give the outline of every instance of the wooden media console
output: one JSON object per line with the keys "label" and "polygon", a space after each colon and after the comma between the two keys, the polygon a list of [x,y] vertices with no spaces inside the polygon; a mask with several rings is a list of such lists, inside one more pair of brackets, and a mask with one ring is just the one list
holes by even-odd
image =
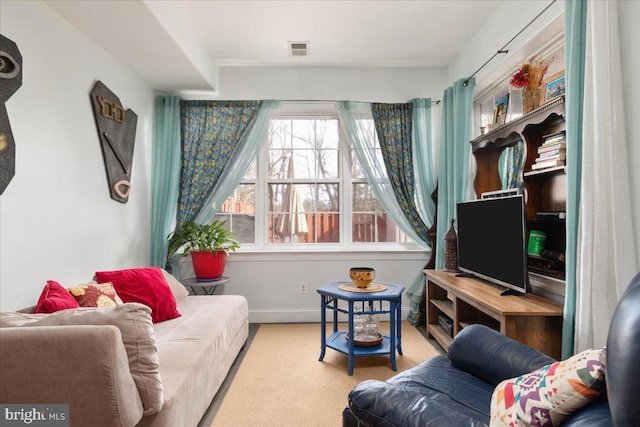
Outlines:
{"label": "wooden media console", "polygon": [[[457,277],[455,273],[446,272],[439,270],[424,270],[427,281],[427,330],[429,337],[433,338],[446,350],[455,335],[468,325],[480,323],[490,327],[509,337],[532,347],[556,359],[560,359],[561,353],[563,306],[532,294],[514,295],[500,295],[504,289],[479,279],[464,277]],[[438,320],[439,315],[444,315],[452,321],[452,336]]]}

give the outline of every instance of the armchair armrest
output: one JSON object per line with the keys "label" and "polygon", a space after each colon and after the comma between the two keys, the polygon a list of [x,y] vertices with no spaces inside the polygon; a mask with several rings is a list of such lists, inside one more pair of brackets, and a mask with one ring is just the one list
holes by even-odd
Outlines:
{"label": "armchair armrest", "polygon": [[478,324],[474,324],[463,329],[454,339],[447,350],[452,366],[465,371],[495,386],[505,379],[516,377],[540,368],[557,360],[552,358],[526,345],[511,339],[488,327]]}
{"label": "armchair armrest", "polygon": [[399,426],[408,427],[486,427],[486,425],[465,415],[452,411],[450,407],[443,405],[435,399],[430,398],[415,390],[376,380],[367,380],[357,385],[349,394],[349,408],[356,418],[366,427],[395,427]]}
{"label": "armchair armrest", "polygon": [[4,403],[39,404],[69,404],[71,425],[114,426],[132,426],[139,422],[143,414],[142,403],[129,369],[127,354],[118,328],[110,325],[88,326],[66,325],[68,326],[20,327],[0,328],[0,371],[2,379],[0,387],[0,401]]}

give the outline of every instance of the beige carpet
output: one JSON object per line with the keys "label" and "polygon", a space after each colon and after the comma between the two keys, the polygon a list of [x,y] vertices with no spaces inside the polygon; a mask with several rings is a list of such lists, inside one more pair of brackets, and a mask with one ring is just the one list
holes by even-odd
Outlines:
{"label": "beige carpet", "polygon": [[[320,349],[320,324],[265,324],[260,326],[230,386],[214,419],[212,427],[239,426],[299,426],[320,427],[341,426],[341,411],[346,407],[348,393],[358,383],[367,379],[384,380],[396,374],[391,368],[388,356],[372,356],[356,358],[353,377],[347,374],[348,357],[327,347],[323,363],[318,360]],[[421,333],[407,322],[402,323],[402,347],[404,355],[396,358],[398,372],[405,370],[437,354],[437,350],[425,339]],[[388,330],[388,323],[381,323],[381,330]]]}

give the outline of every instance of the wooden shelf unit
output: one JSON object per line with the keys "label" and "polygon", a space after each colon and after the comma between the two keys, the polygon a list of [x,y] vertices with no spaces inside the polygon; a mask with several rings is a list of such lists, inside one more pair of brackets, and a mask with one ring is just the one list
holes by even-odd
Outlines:
{"label": "wooden shelf unit", "polygon": [[444,314],[452,320],[454,336],[467,326],[479,323],[490,327],[511,338],[528,345],[559,360],[561,353],[563,306],[532,294],[501,296],[503,289],[477,278],[457,277],[455,273],[446,272],[439,270],[424,270],[427,281],[427,331],[446,351],[453,338],[438,324],[438,314]]}
{"label": "wooden shelf unit", "polygon": [[[542,223],[536,215],[540,212],[566,211],[567,190],[566,165],[537,170],[533,170],[532,166],[538,156],[538,150],[545,141],[546,136],[555,134],[565,131],[565,99],[562,95],[529,113],[474,139],[470,142],[477,167],[474,183],[474,189],[478,198],[485,192],[490,192],[503,189],[498,166],[502,153],[505,149],[523,141],[526,147],[522,176],[525,194],[527,225],[527,239],[531,230],[545,231],[547,237],[545,249],[564,254],[566,246],[566,227],[564,219],[547,219]],[[535,272],[564,281],[565,275],[564,263],[555,263],[553,271],[538,267]],[[529,260],[531,264],[535,264],[535,260]]]}

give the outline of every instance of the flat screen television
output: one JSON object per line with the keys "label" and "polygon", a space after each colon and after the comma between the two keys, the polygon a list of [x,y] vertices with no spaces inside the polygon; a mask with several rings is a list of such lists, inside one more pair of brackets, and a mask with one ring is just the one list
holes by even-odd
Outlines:
{"label": "flat screen television", "polygon": [[457,203],[458,259],[458,268],[463,272],[486,280],[514,291],[525,293],[529,291],[527,264],[526,231],[525,208],[522,194],[513,196],[482,199]]}

